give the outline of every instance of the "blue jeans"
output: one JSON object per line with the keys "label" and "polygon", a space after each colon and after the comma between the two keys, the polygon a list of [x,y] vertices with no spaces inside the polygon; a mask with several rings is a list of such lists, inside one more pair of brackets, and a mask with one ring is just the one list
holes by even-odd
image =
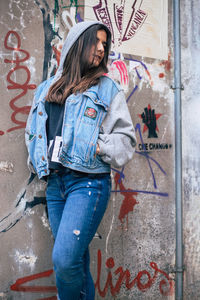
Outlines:
{"label": "blue jeans", "polygon": [[111,183],[110,174],[97,174],[99,175],[87,174],[69,170],[65,173],[52,173],[48,176],[46,195],[49,219],[50,224],[55,241],[52,256],[55,274],[56,274],[56,284],[60,300],[94,300],[95,294],[95,290],[94,285],[90,271],[90,266],[89,251],[88,247],[95,234],[105,212],[110,195],[111,187]]}

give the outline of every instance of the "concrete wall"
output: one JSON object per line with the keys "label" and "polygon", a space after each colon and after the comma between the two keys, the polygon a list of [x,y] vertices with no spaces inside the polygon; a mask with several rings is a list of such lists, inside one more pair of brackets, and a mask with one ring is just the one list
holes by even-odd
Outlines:
{"label": "concrete wall", "polygon": [[182,35],[182,81],[184,88],[182,94],[183,138],[183,174],[184,218],[184,236],[185,258],[184,294],[186,299],[199,299],[200,295],[200,280],[199,273],[200,251],[200,184],[199,180],[200,176],[200,158],[199,153],[200,137],[199,133],[200,125],[199,115],[200,105],[200,49],[200,18],[198,12],[199,5],[198,1],[193,1],[189,2],[185,0],[181,2],[181,26],[183,34]]}
{"label": "concrete wall", "polygon": [[[136,130],[138,142],[134,158],[123,170],[112,170],[113,183],[112,194],[106,214],[91,245],[91,266],[96,286],[96,300],[107,299],[125,300],[154,299],[174,299],[175,228],[174,157],[174,95],[170,87],[173,83],[172,5],[169,0],[169,58],[165,61],[126,54],[113,53],[111,57],[112,69],[111,76],[120,79],[122,74],[128,104]],[[0,4],[1,44],[0,94],[1,98],[0,139],[0,232],[1,248],[0,299],[56,299],[56,292],[51,260],[51,253],[53,242],[47,218],[44,193],[45,184],[30,176],[26,166],[27,155],[24,143],[24,127],[36,86],[43,80],[55,73],[58,64],[62,42],[72,24],[81,21],[84,17],[84,1],[60,1],[40,0],[30,1],[2,0]],[[199,71],[199,39],[199,18],[197,14],[197,1],[184,1],[182,2],[183,58],[183,83],[185,87],[183,94],[183,119],[184,197],[184,215],[185,259],[186,268],[185,277],[185,299],[197,299],[200,292],[198,285],[199,253],[199,202],[198,171],[199,162],[198,151],[198,127],[199,87],[198,83]],[[150,125],[143,123],[142,115],[147,107],[148,112],[155,110],[155,120]],[[124,66],[124,73],[119,73],[117,66]]]}

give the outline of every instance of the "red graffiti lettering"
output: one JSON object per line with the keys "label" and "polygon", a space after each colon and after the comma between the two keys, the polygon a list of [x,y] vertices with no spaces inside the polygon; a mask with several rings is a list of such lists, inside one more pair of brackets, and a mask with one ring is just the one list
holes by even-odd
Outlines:
{"label": "red graffiti lettering", "polygon": [[[28,114],[30,110],[30,106],[27,106],[19,107],[16,105],[16,101],[27,94],[27,92],[30,88],[30,90],[37,88],[35,84],[29,84],[31,77],[28,67],[19,64],[26,61],[29,59],[30,55],[26,50],[21,49],[21,41],[20,37],[17,32],[13,31],[9,31],[6,36],[4,41],[4,45],[7,50],[12,50],[15,55],[14,59],[5,59],[4,62],[6,63],[10,63],[15,64],[14,68],[11,69],[7,76],[7,80],[10,85],[6,86],[10,90],[22,90],[22,92],[12,99],[9,104],[11,108],[14,112],[12,113],[11,118],[12,122],[16,124],[17,126],[8,129],[7,132],[10,132],[18,129],[25,128],[27,122],[19,120],[16,117],[17,114],[24,114],[28,115]],[[20,70],[24,72],[25,72],[26,78],[25,82],[23,83],[18,83],[12,80],[11,76],[14,74],[16,78],[17,72]],[[15,41],[16,45],[15,47],[9,45],[9,41],[15,37]],[[21,59],[18,54],[22,55]]]}
{"label": "red graffiti lettering", "polygon": [[[156,280],[158,276],[158,274],[162,274],[165,278],[160,281],[159,287],[161,295],[167,296],[168,295],[172,295],[173,289],[173,282],[171,278],[164,271],[160,270],[155,262],[151,262],[150,265],[154,272],[152,276],[147,270],[140,271],[135,278],[131,281],[130,279],[131,275],[129,269],[124,271],[122,267],[118,267],[114,272],[115,275],[119,275],[115,285],[113,285],[111,269],[113,269],[115,265],[114,259],[111,257],[107,259],[106,263],[106,267],[109,269],[105,285],[102,290],[100,286],[101,277],[102,263],[102,259],[101,250],[98,250],[98,255],[97,280],[95,284],[95,288],[96,288],[100,296],[104,298],[107,294],[109,287],[112,296],[116,296],[120,291],[122,284],[125,283],[125,285],[128,290],[133,288],[135,284],[140,291],[144,292],[152,286]],[[146,279],[146,282],[143,281]],[[165,290],[164,288],[165,285]]]}
{"label": "red graffiti lettering", "polygon": [[[24,292],[28,293],[33,292],[40,293],[38,292],[45,293],[53,293],[57,292],[57,290],[55,286],[35,286],[27,285],[29,286],[24,285],[25,283],[30,282],[34,280],[44,278],[49,277],[53,274],[53,270],[50,270],[28,276],[16,280],[16,282],[9,288],[13,291],[20,292]],[[51,296],[53,297],[42,298],[36,299],[39,300],[57,300],[57,296]]]}
{"label": "red graffiti lettering", "polygon": [[[101,297],[105,298],[109,289],[113,297],[120,293],[120,290],[123,283],[129,291],[131,289],[135,286],[141,291],[144,292],[152,286],[155,282],[159,275],[165,276],[160,280],[159,286],[160,294],[164,296],[168,296],[173,294],[174,285],[172,280],[164,270],[160,270],[155,262],[151,262],[150,265],[151,269],[155,272],[152,275],[146,270],[139,271],[133,280],[131,280],[131,275],[128,269],[124,270],[121,266],[114,270],[115,262],[113,258],[111,257],[107,259],[105,265],[108,270],[106,282],[104,287],[102,290],[100,284],[101,280],[102,264],[102,257],[101,250],[98,250],[97,257],[97,279],[95,284],[95,288]],[[12,291],[30,293],[56,293],[57,291],[56,286],[25,285],[27,283],[44,278],[50,277],[53,273],[53,270],[48,270],[43,272],[31,275],[21,278],[17,279],[15,283],[9,287]],[[56,300],[57,298],[55,295],[50,297],[36,299],[39,300]],[[113,274],[118,277],[115,284],[113,284]]]}
{"label": "red graffiti lettering", "polygon": [[21,292],[56,292],[57,290],[55,286],[35,286],[27,285],[29,286],[24,285],[25,283],[30,282],[34,280],[42,278],[49,277],[53,274],[53,270],[50,270],[46,271],[28,276],[16,280],[16,282],[12,285],[11,285],[10,289],[14,291]]}
{"label": "red graffiti lettering", "polygon": [[123,184],[119,173],[116,173],[115,178],[114,176],[115,184],[115,188],[117,191],[117,186],[119,186],[120,192],[120,194],[124,196],[124,199],[122,203],[118,217],[122,224],[124,223],[123,220],[126,216],[127,226],[128,228],[128,213],[134,210],[134,206],[140,202],[135,201],[137,200],[132,196],[137,196],[138,193],[136,192],[131,192],[131,190],[130,189],[126,189]]}

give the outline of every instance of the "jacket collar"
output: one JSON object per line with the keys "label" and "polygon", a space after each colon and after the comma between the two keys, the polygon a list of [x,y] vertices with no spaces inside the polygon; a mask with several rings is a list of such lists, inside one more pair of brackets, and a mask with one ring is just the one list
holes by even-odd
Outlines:
{"label": "jacket collar", "polygon": [[109,105],[110,107],[111,102],[117,93],[120,89],[113,81],[112,79],[111,79],[107,76],[102,76],[100,79],[99,83],[96,85],[91,87],[86,91],[83,94],[89,97],[96,103],[100,105],[104,106],[105,110],[108,110]]}

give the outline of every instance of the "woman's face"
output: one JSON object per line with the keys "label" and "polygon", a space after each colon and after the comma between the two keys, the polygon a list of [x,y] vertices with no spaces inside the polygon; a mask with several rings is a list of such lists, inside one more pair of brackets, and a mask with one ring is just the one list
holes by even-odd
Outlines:
{"label": "woman's face", "polygon": [[104,56],[105,48],[107,44],[107,36],[106,32],[102,29],[97,31],[97,41],[96,48],[95,50],[95,46],[92,46],[89,57],[89,62],[91,67],[98,67],[102,60],[103,60]]}

